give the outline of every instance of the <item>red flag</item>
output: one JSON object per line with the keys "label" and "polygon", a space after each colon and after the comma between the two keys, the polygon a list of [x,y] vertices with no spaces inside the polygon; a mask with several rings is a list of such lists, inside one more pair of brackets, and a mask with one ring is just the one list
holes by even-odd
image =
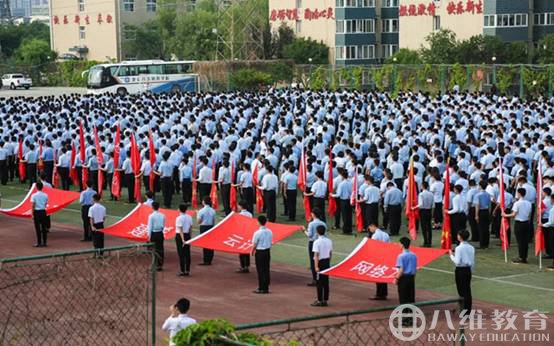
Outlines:
{"label": "red flag", "polygon": [[98,183],[97,192],[101,195],[102,195],[103,185],[103,173],[101,169],[99,169],[103,166],[104,162],[104,159],[98,135],[96,126],[94,126],[94,139],[95,143],[97,160],[98,166]]}
{"label": "red flag", "polygon": [[44,161],[42,157],[43,149],[43,142],[41,139],[39,142],[39,158],[37,163],[37,167],[38,171],[43,171],[44,169]]}
{"label": "red flag", "polygon": [[536,191],[537,199],[536,203],[537,207],[537,225],[535,233],[535,255],[540,257],[541,252],[545,251],[545,246],[544,235],[542,227],[542,214],[545,207],[542,197],[543,191],[542,173],[541,160],[539,160],[538,167],[537,178]]}
{"label": "red flag", "polygon": [[305,213],[305,218],[308,223],[311,219],[311,209],[309,196],[305,196],[307,180],[307,163],[304,146],[302,149],[301,159],[299,167],[299,171],[298,184],[303,194],[303,202]]}
{"label": "red flag", "polygon": [[[503,166],[502,157],[499,160],[499,180],[500,188],[499,186],[500,192],[500,212],[502,213],[506,210],[505,203],[505,190],[504,181]],[[507,251],[509,247],[509,240],[507,236],[507,232],[509,228],[509,220],[505,217],[501,216],[500,235],[501,243],[503,251]]]}
{"label": "red flag", "polygon": [[121,186],[120,171],[118,170],[119,166],[120,154],[120,128],[119,123],[116,128],[115,140],[114,149],[113,162],[114,170],[112,180],[111,192],[114,197],[119,198],[121,197]]}
{"label": "red flag", "polygon": [[212,184],[210,194],[210,198],[212,202],[212,207],[217,211],[219,205],[218,204],[218,199],[216,179],[216,163],[215,158],[212,157]]}
{"label": "red flag", "polygon": [[446,174],[444,188],[443,213],[443,228],[441,238],[441,249],[451,249],[452,245],[451,228],[451,224],[450,215],[448,211],[450,207],[450,180],[449,165],[449,161],[447,161],[446,168]]}
{"label": "red flag", "polygon": [[410,162],[408,178],[408,186],[406,198],[406,215],[408,219],[408,229],[412,240],[416,240],[417,236],[417,231],[416,222],[419,217],[419,209],[417,208],[418,202],[418,195],[414,172],[414,165],[413,158]]}
{"label": "red flag", "polygon": [[83,121],[81,119],[80,124],[79,130],[80,146],[80,150],[79,155],[80,153],[80,159],[82,167],[81,166],[82,172],[82,183],[84,190],[87,186],[88,178],[88,171],[86,167],[85,168],[86,162],[86,146],[85,142],[84,133]]}
{"label": "red flag", "polygon": [[156,164],[156,158],[155,147],[153,139],[152,133],[149,129],[149,159],[151,167],[151,173],[149,177],[149,187],[150,191],[154,192],[154,188],[155,174],[153,173],[155,164]]}
{"label": "red flag", "polygon": [[252,178],[254,187],[256,202],[256,209],[257,213],[262,213],[264,204],[262,192],[258,187],[258,164],[257,161],[253,169],[253,174]]}
{"label": "red flag", "polygon": [[131,156],[131,164],[135,178],[134,191],[134,197],[136,201],[140,203],[142,198],[141,197],[141,186],[139,174],[140,174],[140,167],[141,165],[140,154],[136,140],[133,132],[131,135],[131,148],[130,152]]}
{"label": "red flag", "polygon": [[237,209],[237,190],[235,185],[234,187],[236,177],[235,174],[234,159],[231,163],[231,177],[230,198],[230,207],[232,211],[236,211]]}
{"label": "red flag", "polygon": [[192,169],[192,196],[191,200],[193,208],[197,209],[198,207],[197,183],[196,178],[197,180],[197,167],[196,154],[194,154]]}
{"label": "red flag", "polygon": [[334,216],[337,210],[336,200],[335,199],[332,195],[334,186],[333,181],[333,175],[332,150],[332,146],[330,149],[329,156],[328,171],[329,169],[328,176],[327,185],[328,191],[328,212],[330,216]]}
{"label": "red flag", "polygon": [[52,176],[52,184],[54,188],[58,188],[59,184],[60,184],[59,180],[59,176],[57,168],[57,163],[58,159],[57,154],[57,150],[54,150],[54,162]]}
{"label": "red flag", "polygon": [[362,215],[361,206],[358,200],[358,167],[356,167],[355,172],[352,191],[351,202],[354,200],[355,211],[356,223],[356,228],[359,233],[363,231],[364,227],[363,226],[363,219]]}
{"label": "red flag", "polygon": [[74,165],[75,165],[76,155],[77,157],[76,149],[73,141],[72,140],[71,147],[71,157],[70,170],[69,174],[71,179],[72,179],[73,185],[78,186],[79,184],[77,171]]}
{"label": "red flag", "polygon": [[25,180],[26,176],[26,166],[24,162],[22,161],[24,160],[23,155],[23,141],[21,138],[19,141],[18,155],[18,159],[19,163],[18,164],[20,181],[22,182]]}

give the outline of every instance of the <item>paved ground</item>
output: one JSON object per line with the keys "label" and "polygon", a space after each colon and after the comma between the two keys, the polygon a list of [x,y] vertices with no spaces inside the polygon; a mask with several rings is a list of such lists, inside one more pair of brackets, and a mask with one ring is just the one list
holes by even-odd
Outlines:
{"label": "paved ground", "polygon": [[[200,320],[220,317],[225,318],[236,324],[294,317],[391,305],[398,303],[395,286],[389,286],[390,298],[388,302],[375,302],[367,299],[374,294],[374,285],[363,284],[344,280],[331,280],[331,305],[327,308],[315,308],[308,306],[315,298],[315,289],[305,286],[309,279],[308,271],[302,267],[272,263],[272,276],[271,295],[257,295],[250,293],[256,286],[256,274],[252,273],[244,275],[234,273],[238,263],[237,257],[233,255],[217,253],[212,267],[202,267],[197,265],[201,258],[201,250],[193,249],[192,275],[186,278],[176,276],[177,268],[177,257],[173,242],[166,241],[166,269],[157,276],[157,325],[160,327],[167,315],[168,306],[183,296],[190,298],[192,303],[191,315]],[[44,254],[86,248],[91,244],[78,242],[83,232],[77,227],[54,224],[49,239],[49,248],[34,248],[34,231],[30,220],[0,216],[0,258]],[[420,301],[449,298],[428,291],[418,290],[416,299]],[[496,309],[507,309],[501,306],[480,302],[474,302],[474,307],[490,314]],[[106,237],[106,246],[112,246],[128,244],[126,240]],[[554,317],[550,316],[548,326],[551,331],[554,327]],[[158,327],[158,340],[162,342],[165,336]],[[518,326],[522,328],[523,319],[519,319]],[[381,313],[380,317],[388,317]],[[491,344],[489,341],[481,344]]]}
{"label": "paved ground", "polygon": [[60,87],[32,87],[28,90],[22,89],[11,90],[6,88],[0,88],[0,97],[18,97],[22,96],[27,97],[54,96],[66,94],[77,93],[82,94],[86,93],[86,88]]}

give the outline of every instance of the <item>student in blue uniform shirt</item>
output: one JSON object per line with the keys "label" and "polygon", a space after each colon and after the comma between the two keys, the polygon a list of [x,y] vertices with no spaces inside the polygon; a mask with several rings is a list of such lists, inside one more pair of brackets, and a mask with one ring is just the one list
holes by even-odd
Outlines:
{"label": "student in blue uniform shirt", "polygon": [[[380,241],[388,243],[390,242],[390,238],[388,234],[382,230],[378,228],[378,225],[376,221],[371,221],[368,227],[368,236],[373,240]],[[386,300],[388,295],[388,285],[385,283],[376,283],[376,293],[374,297],[370,298],[372,300]]]}
{"label": "student in blue uniform shirt", "polygon": [[288,170],[284,179],[283,193],[285,197],[288,216],[288,221],[295,221],[296,217],[297,191],[298,176],[295,173],[295,169],[294,165],[289,165]]}
{"label": "student in blue uniform shirt", "polygon": [[[215,225],[216,211],[212,208],[212,204],[211,200],[209,196],[205,196],[202,202],[203,208],[198,211],[197,215],[197,219],[199,226],[199,230],[200,234],[208,231]],[[200,263],[200,265],[211,265],[213,260],[214,254],[214,250],[208,249],[203,249],[203,262]]]}
{"label": "student in blue uniform shirt", "polygon": [[81,214],[83,225],[83,239],[80,241],[92,241],[91,226],[89,218],[89,210],[91,206],[92,206],[94,202],[93,198],[97,193],[92,187],[92,181],[87,181],[87,189],[83,190],[80,194],[79,202],[81,206]]}
{"label": "student in blue uniform shirt", "polygon": [[170,153],[166,151],[163,155],[163,159],[158,168],[158,171],[154,173],[160,176],[162,194],[165,208],[171,208],[172,198],[174,189],[172,177],[173,177],[173,165],[169,161]]}
{"label": "student in blue uniform shirt", "polygon": [[[398,287],[399,305],[415,303],[415,278],[417,266],[417,256],[409,250],[410,244],[410,239],[406,237],[400,238],[400,243],[403,249],[401,254],[397,258],[396,266],[398,269],[394,282]],[[410,317],[403,317],[402,322],[402,326],[411,326],[414,320]]]}
{"label": "student in blue uniform shirt", "polygon": [[38,153],[36,152],[34,144],[29,144],[28,146],[29,150],[27,152],[24,156],[24,160],[23,161],[26,165],[26,176],[29,181],[29,185],[31,185],[37,181],[37,171]]}
{"label": "student in blue uniform shirt", "polygon": [[456,247],[455,252],[449,249],[450,258],[456,267],[455,272],[455,279],[458,293],[464,300],[462,313],[466,315],[471,313],[472,305],[471,285],[472,271],[475,264],[475,250],[473,246],[468,243],[469,233],[467,230],[462,230],[458,232],[457,237],[459,245]]}
{"label": "student in blue uniform shirt", "polygon": [[[239,256],[240,268],[235,271],[238,273],[249,273],[250,259],[250,254],[240,254]],[[242,200],[241,200],[238,205],[239,214],[247,217],[251,218],[254,216],[247,209],[247,205],[246,201]]]}
{"label": "student in blue uniform shirt", "polygon": [[308,239],[308,252],[310,264],[310,268],[312,276],[312,282],[307,284],[310,286],[316,286],[317,280],[317,273],[315,269],[315,266],[313,250],[313,245],[318,236],[317,231],[317,226],[324,226],[326,229],[326,224],[321,219],[321,215],[323,212],[318,208],[314,208],[311,213],[311,220],[307,228],[303,227],[303,230]]}
{"label": "student in blue uniform shirt", "polygon": [[475,219],[477,224],[479,236],[480,249],[485,249],[489,248],[490,236],[490,217],[491,199],[490,194],[486,192],[487,182],[483,180],[479,184],[480,189],[475,195],[473,201],[475,208]]}
{"label": "student in blue uniform shirt", "polygon": [[258,222],[260,227],[253,235],[252,241],[253,245],[252,254],[255,258],[256,268],[258,276],[258,288],[252,292],[254,293],[259,294],[269,294],[270,276],[270,251],[272,244],[272,231],[265,227],[267,219],[263,214],[258,217]]}
{"label": "student in blue uniform shirt", "polygon": [[315,173],[316,178],[316,182],[312,186],[310,192],[306,192],[304,196],[308,196],[312,198],[313,209],[319,209],[321,212],[320,219],[324,222],[326,221],[325,212],[325,200],[327,197],[327,184],[324,179],[323,171],[320,170]]}
{"label": "student in blue uniform shirt", "polygon": [[47,247],[47,218],[46,209],[48,202],[48,196],[42,191],[43,187],[42,181],[41,183],[40,181],[36,183],[36,187],[37,191],[31,196],[31,200],[33,213],[33,220],[36,234],[37,242],[34,246],[37,247]]}
{"label": "student in blue uniform shirt", "polygon": [[182,197],[184,204],[191,204],[192,194],[192,170],[191,166],[188,161],[188,157],[185,157],[180,165],[179,170],[179,177],[181,185]]}
{"label": "student in blue uniform shirt", "polygon": [[162,271],[163,267],[164,259],[164,243],[165,215],[158,211],[160,206],[158,202],[153,202],[152,205],[153,212],[149,215],[148,220],[147,227],[148,237],[148,241],[154,243],[155,259],[155,264],[158,271]]}
{"label": "student in blue uniform shirt", "polygon": [[339,199],[340,214],[343,220],[343,229],[342,227],[343,234],[352,234],[352,208],[350,199],[352,192],[352,183],[351,179],[349,179],[347,170],[343,169],[339,169],[339,173],[342,179],[337,188],[336,193],[332,196]]}
{"label": "student in blue uniform shirt", "polygon": [[387,189],[384,196],[384,210],[388,215],[390,234],[394,236],[399,234],[401,223],[402,204],[403,200],[402,193],[395,185],[393,181],[387,183]]}
{"label": "student in blue uniform shirt", "polygon": [[516,197],[517,199],[512,208],[512,212],[508,214],[504,212],[503,215],[505,217],[514,218],[514,231],[518,246],[519,258],[513,260],[512,263],[519,264],[526,264],[528,255],[530,227],[531,227],[532,207],[531,203],[527,200],[525,198],[527,192],[525,188],[521,187],[517,189]]}

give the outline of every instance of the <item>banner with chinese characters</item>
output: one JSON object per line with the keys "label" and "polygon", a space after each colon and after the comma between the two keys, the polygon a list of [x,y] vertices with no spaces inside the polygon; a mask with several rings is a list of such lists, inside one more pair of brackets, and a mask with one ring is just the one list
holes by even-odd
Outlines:
{"label": "banner with chinese characters", "polygon": [[[479,14],[483,13],[483,4],[482,0],[461,0],[457,1],[449,1],[446,5],[446,12],[450,15],[473,14]],[[412,16],[435,16],[437,11],[437,5],[432,1],[427,3],[412,4],[399,6],[399,17]]]}
{"label": "banner with chinese characters", "polygon": [[100,24],[106,23],[107,24],[113,24],[113,18],[112,14],[107,14],[97,13],[99,14],[88,15],[90,14],[82,15],[77,14],[71,15],[66,14],[62,15],[52,15],[52,21],[53,25],[65,25],[69,24],[82,25],[89,25],[93,22]]}
{"label": "banner with chinese characters", "polygon": [[[123,238],[139,242],[147,242],[148,238],[148,232],[147,228],[149,215],[153,212],[153,209],[149,206],[142,204],[138,204],[131,212],[118,222],[102,230],[102,232],[116,237]],[[165,219],[164,239],[169,239],[174,238],[176,233],[175,224],[176,218],[180,215],[179,211],[159,208],[159,211],[165,215]],[[194,211],[187,211],[187,214],[194,215]]]}
{"label": "banner with chinese characters", "polygon": [[[400,243],[386,243],[366,238],[365,238],[353,251],[347,258],[338,264],[322,272],[324,274],[335,277],[352,280],[361,281],[383,283],[392,283],[398,271],[396,264],[398,255],[402,252]],[[426,248],[410,247],[410,251],[416,254],[417,258],[417,269],[421,268],[447,253],[447,250]]]}
{"label": "banner with chinese characters", "polygon": [[[61,190],[52,188],[44,187],[42,191],[48,196],[48,203],[46,209],[47,215],[50,215],[64,208],[79,198],[79,192]],[[0,213],[17,217],[32,218],[32,205],[31,198],[34,193],[38,191],[34,183],[26,195],[26,196],[17,206],[7,209],[0,209]]]}
{"label": "banner with chinese characters", "polygon": [[303,19],[311,21],[311,20],[328,19],[334,19],[334,11],[332,7],[321,9],[305,9],[301,15],[298,9],[275,9],[271,10],[269,18],[271,22],[272,21],[297,20]]}
{"label": "banner with chinese characters", "polygon": [[[252,242],[253,235],[260,227],[256,218],[252,218],[233,212],[210,230],[188,241],[187,243],[194,246],[226,252],[240,254],[249,254],[252,250],[253,245]],[[274,244],[286,238],[301,229],[301,226],[272,223],[267,222],[266,227],[272,231]]]}

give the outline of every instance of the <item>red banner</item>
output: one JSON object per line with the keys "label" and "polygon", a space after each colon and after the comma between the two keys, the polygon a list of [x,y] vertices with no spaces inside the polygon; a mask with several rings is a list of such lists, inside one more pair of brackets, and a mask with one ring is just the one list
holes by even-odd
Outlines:
{"label": "red banner", "polygon": [[452,247],[451,222],[450,214],[448,212],[450,208],[450,180],[449,163],[448,159],[446,166],[446,170],[444,188],[443,211],[443,220],[441,240],[441,248],[449,250]]}
{"label": "red banner", "polygon": [[[139,242],[148,242],[148,231],[147,227],[148,223],[148,217],[153,211],[152,207],[142,204],[138,204],[129,214],[116,223],[102,230],[103,233],[117,237],[131,240]],[[176,218],[180,215],[179,211],[159,208],[159,211],[165,215],[166,221],[165,219],[164,239],[169,239],[174,238],[176,233],[175,224]],[[193,216],[195,212],[191,211],[187,211],[187,214]]]}
{"label": "red banner", "polygon": [[[503,162],[501,158],[499,160],[499,169],[500,201],[500,214],[504,213],[506,208],[505,205],[505,188],[503,168]],[[507,232],[509,228],[509,222],[507,217],[501,216],[501,220],[500,237],[501,241],[502,249],[505,253],[509,247],[509,240],[507,237]]]}
{"label": "red banner", "polygon": [[237,211],[238,207],[237,206],[237,189],[234,185],[236,182],[235,164],[233,160],[231,163],[231,184],[229,197],[230,199],[229,204],[230,202],[230,209],[233,211]]}
{"label": "red banner", "polygon": [[193,162],[192,167],[192,191],[191,202],[194,209],[198,209],[198,201],[197,180],[197,165],[196,154],[194,154]]}
{"label": "red banner", "polygon": [[416,223],[419,218],[419,208],[417,208],[418,202],[418,193],[414,173],[414,164],[412,159],[410,162],[408,178],[408,186],[406,200],[406,215],[408,219],[408,230],[412,240],[416,240],[417,236],[417,225]]}
{"label": "red banner", "polygon": [[116,130],[114,149],[114,153],[113,162],[114,170],[112,180],[111,192],[114,197],[120,198],[121,194],[121,183],[119,167],[120,151],[120,127],[118,123]]}
{"label": "red banner", "polygon": [[[80,194],[77,192],[60,190],[52,188],[44,187],[42,191],[48,196],[48,202],[46,210],[48,216],[64,208],[78,199]],[[16,207],[5,209],[0,209],[0,213],[17,217],[32,218],[32,209],[31,196],[38,191],[34,183],[31,188],[23,200]]]}
{"label": "red banner", "polygon": [[536,215],[537,219],[537,224],[535,232],[535,256],[541,256],[541,252],[545,252],[545,244],[544,235],[542,227],[542,216],[545,206],[542,198],[543,194],[543,188],[541,160],[540,158],[537,169],[536,198],[537,197],[536,205],[537,207]]}
{"label": "red banner", "polygon": [[24,181],[26,177],[26,166],[24,162],[22,161],[24,160],[23,153],[23,142],[20,138],[19,142],[18,151],[18,165],[20,182]]}
{"label": "red banner", "polygon": [[137,202],[141,202],[142,198],[140,176],[139,178],[141,162],[140,157],[140,153],[135,137],[134,132],[131,136],[131,147],[130,151],[131,157],[131,164],[135,179],[134,180],[134,197]]}
{"label": "red banner", "polygon": [[103,173],[101,169],[103,167],[104,163],[104,159],[97,130],[96,126],[94,126],[94,139],[96,151],[98,168],[97,175],[98,173],[98,184],[97,189],[96,191],[101,195],[102,195],[103,185]]}
{"label": "red banner", "polygon": [[[397,244],[378,241],[367,238],[364,238],[361,242],[345,260],[321,273],[331,276],[346,279],[359,281],[383,283],[393,283],[395,276],[398,271],[396,264],[397,257],[402,251],[401,247]],[[445,254],[448,250],[414,247],[409,248],[417,257],[417,268],[420,269]]]}
{"label": "red banner", "polygon": [[51,180],[52,178],[52,185],[54,188],[58,188],[60,184],[60,177],[58,173],[58,170],[57,165],[58,161],[57,150],[54,150],[54,162],[52,174]]}
{"label": "red banner", "polygon": [[216,181],[216,162],[214,157],[212,160],[212,184],[210,193],[210,197],[212,204],[213,209],[217,211],[219,206],[218,201],[218,193]]}
{"label": "red banner", "polygon": [[299,168],[298,185],[303,195],[303,202],[305,214],[305,218],[306,222],[310,222],[311,218],[311,211],[310,200],[309,196],[305,196],[307,181],[307,165],[306,154],[303,146]]}
{"label": "red banner", "polygon": [[328,196],[328,211],[329,215],[333,217],[335,214],[337,210],[337,206],[335,198],[332,196],[333,192],[333,158],[332,153],[333,147],[330,147],[329,156],[328,171],[329,169],[328,176],[327,184]]}
{"label": "red banner", "polygon": [[[232,212],[224,219],[210,230],[188,241],[187,244],[199,247],[232,253],[243,254],[248,254],[251,252],[253,245],[251,241],[254,233],[260,227],[256,219]],[[272,223],[268,222],[265,226],[272,231],[274,244],[286,238],[302,228],[296,225],[289,225]]]}
{"label": "red banner", "polygon": [[71,159],[69,176],[72,180],[74,186],[79,186],[78,175],[75,165],[76,155],[77,157],[76,149],[73,141],[72,140],[71,147]]}
{"label": "red banner", "polygon": [[82,173],[81,182],[82,180],[83,189],[87,189],[88,177],[88,171],[86,167],[85,168],[86,162],[86,145],[84,135],[84,129],[83,122],[81,119],[79,127],[79,139],[80,141],[79,152],[81,164]]}

